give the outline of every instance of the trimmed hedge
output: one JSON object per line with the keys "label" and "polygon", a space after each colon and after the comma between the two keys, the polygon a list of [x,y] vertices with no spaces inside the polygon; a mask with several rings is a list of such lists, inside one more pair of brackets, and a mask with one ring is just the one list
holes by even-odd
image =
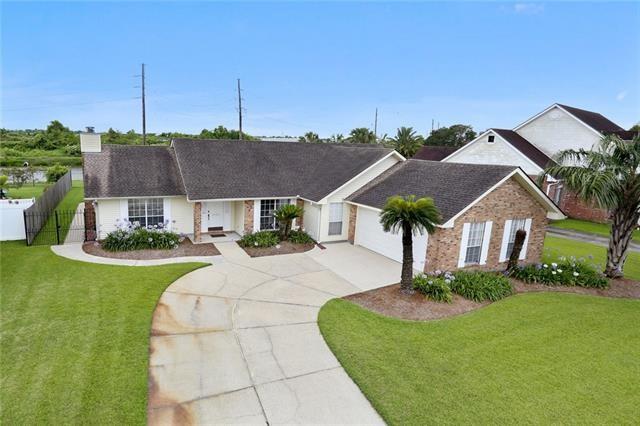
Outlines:
{"label": "trimmed hedge", "polygon": [[453,292],[467,299],[478,302],[487,301],[496,301],[513,294],[513,289],[507,277],[490,272],[470,271],[457,271],[453,279],[449,284]]}
{"label": "trimmed hedge", "polygon": [[101,244],[104,249],[108,251],[116,252],[149,249],[172,249],[177,248],[179,243],[184,239],[177,234],[163,228],[143,227],[130,226],[132,227],[122,227],[108,234]]}

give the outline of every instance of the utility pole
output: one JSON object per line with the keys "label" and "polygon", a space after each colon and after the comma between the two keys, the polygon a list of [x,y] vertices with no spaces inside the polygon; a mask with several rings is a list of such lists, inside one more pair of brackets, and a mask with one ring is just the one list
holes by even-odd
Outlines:
{"label": "utility pole", "polygon": [[238,101],[239,124],[239,140],[243,140],[242,123],[242,100],[241,91],[240,80],[238,77],[237,81]]}
{"label": "utility pole", "polygon": [[374,129],[374,133],[375,139],[377,142],[377,129],[378,113],[378,109],[376,106],[375,113]]}
{"label": "utility pole", "polygon": [[142,131],[143,145],[146,145],[146,117],[145,94],[145,65],[143,62],[142,65],[141,81],[142,97]]}
{"label": "utility pole", "polygon": [[434,120],[432,117],[431,129],[431,133],[435,132],[434,131]]}

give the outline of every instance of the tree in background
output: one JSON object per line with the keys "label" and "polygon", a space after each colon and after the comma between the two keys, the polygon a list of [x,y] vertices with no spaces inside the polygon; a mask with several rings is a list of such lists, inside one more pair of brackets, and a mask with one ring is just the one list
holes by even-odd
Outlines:
{"label": "tree in background", "polygon": [[[221,125],[212,130],[203,129],[197,138],[204,139],[224,139],[239,140],[239,130],[229,129]],[[255,138],[243,132],[243,139],[248,140],[254,140]]]}
{"label": "tree in background", "polygon": [[56,164],[46,169],[47,182],[57,182],[61,178],[68,172],[69,172],[69,168],[58,164]]}
{"label": "tree in background", "polygon": [[352,143],[371,144],[377,142],[374,132],[367,128],[354,128],[350,133],[349,137],[346,142]]}
{"label": "tree in background", "polygon": [[413,288],[412,283],[413,277],[413,235],[418,233],[422,234],[426,231],[430,236],[436,229],[436,225],[440,223],[440,214],[434,203],[433,199],[427,197],[417,199],[413,194],[405,197],[397,196],[390,197],[387,201],[380,215],[380,221],[385,232],[402,233],[403,256],[402,261],[401,284],[401,291],[406,294],[413,294]]}
{"label": "tree in background", "polygon": [[8,179],[9,178],[5,175],[0,175],[0,199],[4,199],[7,198],[6,193],[6,187]]}
{"label": "tree in background", "polygon": [[332,134],[329,139],[329,142],[334,143],[343,143],[345,140],[344,136],[341,134]]}
{"label": "tree in background", "polygon": [[444,146],[459,147],[464,145],[474,139],[477,135],[470,125],[456,124],[449,127],[443,127],[433,131],[426,139],[424,144],[429,145]]}
{"label": "tree in background", "polygon": [[406,158],[412,157],[424,143],[424,138],[415,132],[412,127],[399,127],[396,136],[390,139],[390,146]]}
{"label": "tree in background", "polygon": [[640,217],[640,160],[640,136],[636,136],[632,142],[624,141],[616,135],[610,135],[603,138],[593,150],[563,150],[556,157],[557,165],[546,168],[544,173],[563,180],[565,186],[583,200],[596,202],[599,207],[610,211],[612,222],[604,274],[611,278],[622,277],[624,265],[627,258],[629,245],[634,230],[638,225]]}
{"label": "tree in background", "polygon": [[79,147],[79,136],[73,132],[59,121],[53,119],[44,131],[37,134],[26,144],[31,148],[46,150],[53,150],[64,147],[77,145]]}
{"label": "tree in background", "polygon": [[320,142],[320,139],[317,133],[315,133],[310,131],[306,133],[305,134],[305,135],[299,138],[299,142],[310,143],[316,143]]}

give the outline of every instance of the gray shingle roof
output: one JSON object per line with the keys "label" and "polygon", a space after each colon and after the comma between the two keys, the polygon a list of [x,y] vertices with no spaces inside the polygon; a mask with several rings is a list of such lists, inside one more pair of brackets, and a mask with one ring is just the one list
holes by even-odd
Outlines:
{"label": "gray shingle roof", "polygon": [[557,104],[561,107],[594,129],[604,134],[614,133],[626,130],[602,115],[596,112],[581,109],[561,104]]}
{"label": "gray shingle roof", "polygon": [[186,194],[180,177],[172,148],[164,146],[106,145],[102,145],[102,152],[96,153],[84,153],[83,158],[85,198],[135,197],[140,196],[159,196],[182,195]]}
{"label": "gray shingle roof", "polygon": [[390,154],[393,150],[378,146],[339,144],[282,143],[278,142],[176,139],[172,143],[189,200],[299,196],[316,202],[329,194],[379,160]]}
{"label": "gray shingle roof", "polygon": [[492,128],[492,130],[499,135],[542,169],[554,164],[553,160],[534,145],[515,131],[506,129],[502,129]]}
{"label": "gray shingle roof", "polygon": [[415,195],[419,197],[431,197],[440,211],[443,224],[457,214],[517,168],[513,166],[485,165],[454,163],[420,160],[408,160],[394,166],[365,186],[351,195],[346,199],[356,203],[381,209],[388,198],[394,195]]}

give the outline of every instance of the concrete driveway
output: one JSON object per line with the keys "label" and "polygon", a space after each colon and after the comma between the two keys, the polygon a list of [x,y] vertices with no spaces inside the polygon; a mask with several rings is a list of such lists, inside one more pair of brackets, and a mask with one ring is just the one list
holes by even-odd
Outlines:
{"label": "concrete driveway", "polygon": [[400,264],[365,249],[345,244],[329,244],[326,250],[315,249],[307,253],[256,258],[250,258],[234,243],[222,243],[217,245],[224,257],[220,262],[184,276],[172,284],[161,297],[153,318],[150,351],[148,417],[149,424],[282,424],[286,423],[381,424],[382,420],[342,368],[325,343],[317,327],[317,315],[320,307],[329,299],[396,282],[400,275]]}

